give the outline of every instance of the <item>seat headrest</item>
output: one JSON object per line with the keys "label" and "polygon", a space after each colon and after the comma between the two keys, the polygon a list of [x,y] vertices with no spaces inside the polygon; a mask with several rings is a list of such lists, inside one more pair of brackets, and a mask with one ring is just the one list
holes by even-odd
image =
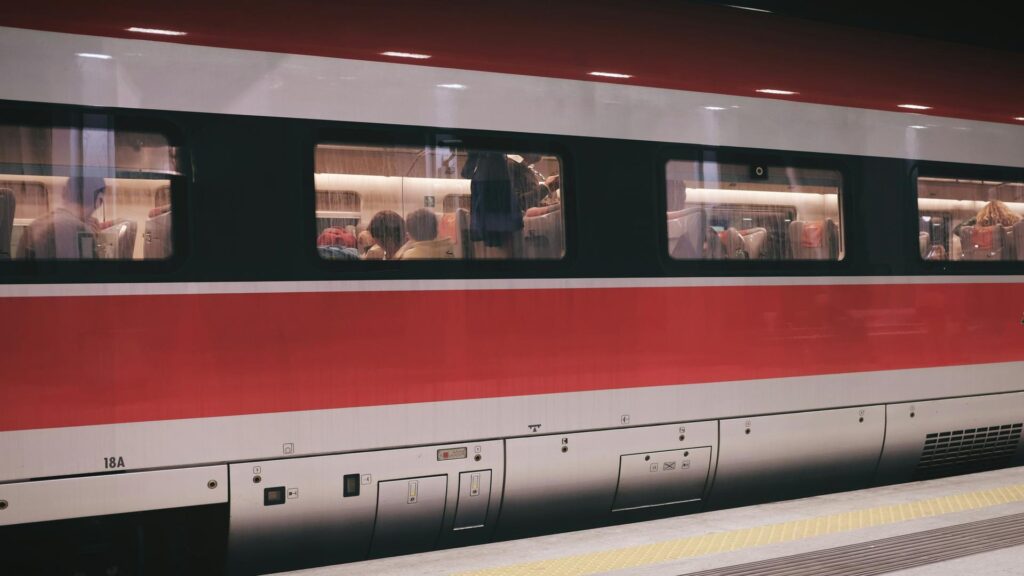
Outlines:
{"label": "seat headrest", "polygon": [[801,231],[800,246],[806,248],[818,248],[823,245],[824,237],[824,225],[820,222],[805,222],[802,227]]}
{"label": "seat headrest", "polygon": [[525,213],[524,217],[533,217],[540,216],[554,212],[559,211],[560,209],[560,204],[554,204],[547,206],[542,206],[532,207],[528,209]]}
{"label": "seat headrest", "polygon": [[703,212],[701,206],[694,206],[686,208],[680,210],[670,211],[666,213],[668,219],[670,220],[680,218],[691,214]]}
{"label": "seat headrest", "polygon": [[352,233],[344,229],[336,227],[328,227],[319,235],[316,241],[317,247],[330,246],[337,246],[351,248],[355,248],[356,244],[356,238]]}
{"label": "seat headrest", "polygon": [[171,211],[171,205],[167,205],[159,206],[154,208],[149,211],[148,216],[150,218],[154,218],[162,214],[167,213]]}
{"label": "seat headrest", "polygon": [[995,230],[996,226],[988,226],[984,227],[980,226],[973,227],[971,234],[971,242],[975,248],[989,250],[993,248]]}
{"label": "seat headrest", "polygon": [[760,227],[756,227],[740,231],[741,238],[748,256],[750,259],[758,259],[768,236],[768,232],[766,228]]}

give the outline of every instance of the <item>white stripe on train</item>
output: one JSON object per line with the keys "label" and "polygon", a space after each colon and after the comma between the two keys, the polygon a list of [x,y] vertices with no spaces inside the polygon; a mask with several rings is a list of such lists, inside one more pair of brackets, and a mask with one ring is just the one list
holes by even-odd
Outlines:
{"label": "white stripe on train", "polygon": [[[286,293],[465,291],[506,290],[567,290],[625,288],[686,288],[740,286],[829,286],[852,285],[878,286],[893,285],[992,284],[1024,284],[1024,275],[960,276],[847,276],[781,277],[709,277],[509,279],[410,280],[271,281],[267,282],[210,282],[55,284],[0,285],[0,298],[188,295],[211,294],[263,294]],[[338,270],[344,270],[345,264],[340,262]]]}
{"label": "white stripe on train", "polygon": [[[915,159],[1024,167],[1024,126],[902,113],[572,80],[198,46],[35,31],[0,26],[0,99],[84,105],[217,113],[554,134]],[[77,53],[106,54],[110,59],[82,59]],[[450,90],[441,85],[461,84],[466,89]]]}
{"label": "white stripe on train", "polygon": [[775,378],[696,384],[642,387],[405,404],[182,419],[0,432],[0,482],[102,471],[101,457],[108,456],[113,445],[135,470],[282,457],[282,443],[293,443],[296,456],[533,435],[530,424],[542,423],[541,434],[551,434],[620,427],[622,414],[630,414],[630,426],[734,418],[767,414],[922,401],[929,399],[1019,391],[1024,362],[996,363]]}

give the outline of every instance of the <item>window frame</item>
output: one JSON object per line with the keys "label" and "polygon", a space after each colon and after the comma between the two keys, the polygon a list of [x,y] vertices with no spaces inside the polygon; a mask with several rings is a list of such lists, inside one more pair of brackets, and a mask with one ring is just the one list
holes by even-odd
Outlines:
{"label": "window frame", "polygon": [[[666,273],[677,276],[750,276],[761,277],[784,276],[843,276],[863,274],[864,258],[859,219],[855,218],[854,201],[861,195],[853,191],[859,190],[861,179],[856,165],[857,158],[837,155],[792,151],[688,145],[671,145],[663,148],[655,161],[656,180],[658,193],[655,205],[658,230],[658,256]],[[665,215],[668,210],[667,166],[671,161],[686,161],[699,163],[713,161],[719,164],[759,165],[812,170],[830,170],[838,173],[841,179],[839,194],[839,231],[844,249],[843,259],[837,260],[740,260],[718,259],[675,259],[671,257],[668,239],[668,225]]]}
{"label": "window frame", "polygon": [[920,255],[918,239],[920,212],[918,182],[920,178],[955,178],[973,180],[988,180],[1024,183],[1024,168],[929,161],[914,161],[908,173],[908,184],[910,192],[908,196],[907,247],[912,248],[911,269],[918,274],[929,275],[1017,275],[1024,274],[1024,260],[952,260],[932,261],[924,260]]}
{"label": "window frame", "polygon": [[[317,124],[310,132],[306,158],[304,217],[303,229],[310,242],[305,250],[307,259],[318,269],[340,279],[382,275],[389,278],[392,274],[403,277],[436,278],[504,277],[535,278],[567,276],[577,260],[576,228],[578,209],[574,174],[575,162],[568,146],[551,134],[514,133],[399,125],[373,125],[332,122]],[[560,259],[516,259],[330,260],[321,258],[314,243],[317,236],[315,169],[317,146],[334,144],[341,145],[395,147],[422,147],[439,142],[445,139],[458,140],[467,148],[495,151],[523,151],[558,156],[560,163],[560,190],[562,194],[564,253]]]}
{"label": "window frame", "polygon": [[[166,138],[168,145],[177,149],[178,175],[170,175],[171,230],[172,254],[166,259],[93,259],[0,260],[0,275],[5,283],[12,283],[106,281],[136,281],[144,276],[163,275],[180,268],[190,254],[188,227],[189,213],[188,196],[193,182],[190,140],[184,128],[169,116],[144,110],[0,101],[0,124],[46,129],[57,128],[78,129],[94,127],[87,120],[89,115],[105,116],[108,121],[107,126],[94,126],[120,132],[145,132],[156,133]],[[71,166],[50,166],[39,175],[63,175]]]}

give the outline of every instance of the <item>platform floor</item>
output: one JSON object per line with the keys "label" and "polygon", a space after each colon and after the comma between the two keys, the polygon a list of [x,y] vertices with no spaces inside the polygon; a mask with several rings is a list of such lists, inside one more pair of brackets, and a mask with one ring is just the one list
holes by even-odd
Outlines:
{"label": "platform floor", "polygon": [[[292,572],[296,576],[412,575],[449,576],[508,576],[515,575],[582,576],[599,573],[620,576],[676,576],[806,553],[1024,513],[1024,466],[958,477],[911,483],[624,525]],[[839,572],[800,572],[804,574],[829,573],[895,574],[900,576],[991,575],[1024,575],[1024,546],[1020,545],[896,571],[871,571],[870,561]],[[746,571],[757,574],[756,566]]]}

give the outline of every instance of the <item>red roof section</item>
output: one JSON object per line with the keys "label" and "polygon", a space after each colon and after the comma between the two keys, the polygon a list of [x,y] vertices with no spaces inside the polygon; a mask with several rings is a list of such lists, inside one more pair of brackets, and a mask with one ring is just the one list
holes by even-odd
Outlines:
{"label": "red roof section", "polygon": [[[798,91],[789,100],[896,111],[899,104],[921,104],[934,107],[927,114],[1008,123],[1024,114],[1024,59],[1020,54],[871,31],[715,6],[666,1],[578,0],[500,2],[461,0],[430,2],[407,0],[367,1],[266,0],[230,1],[178,0],[172,3],[149,3],[136,0],[108,0],[101,3],[64,0],[36,0],[0,8],[0,24],[13,27],[276,52],[383,61],[562,78],[602,81],[586,75],[593,70],[632,74],[634,78],[608,82],[749,96],[762,87]],[[126,32],[132,26],[187,31],[188,35],[175,38]],[[430,60],[414,61],[381,56],[385,50],[431,54]]]}

